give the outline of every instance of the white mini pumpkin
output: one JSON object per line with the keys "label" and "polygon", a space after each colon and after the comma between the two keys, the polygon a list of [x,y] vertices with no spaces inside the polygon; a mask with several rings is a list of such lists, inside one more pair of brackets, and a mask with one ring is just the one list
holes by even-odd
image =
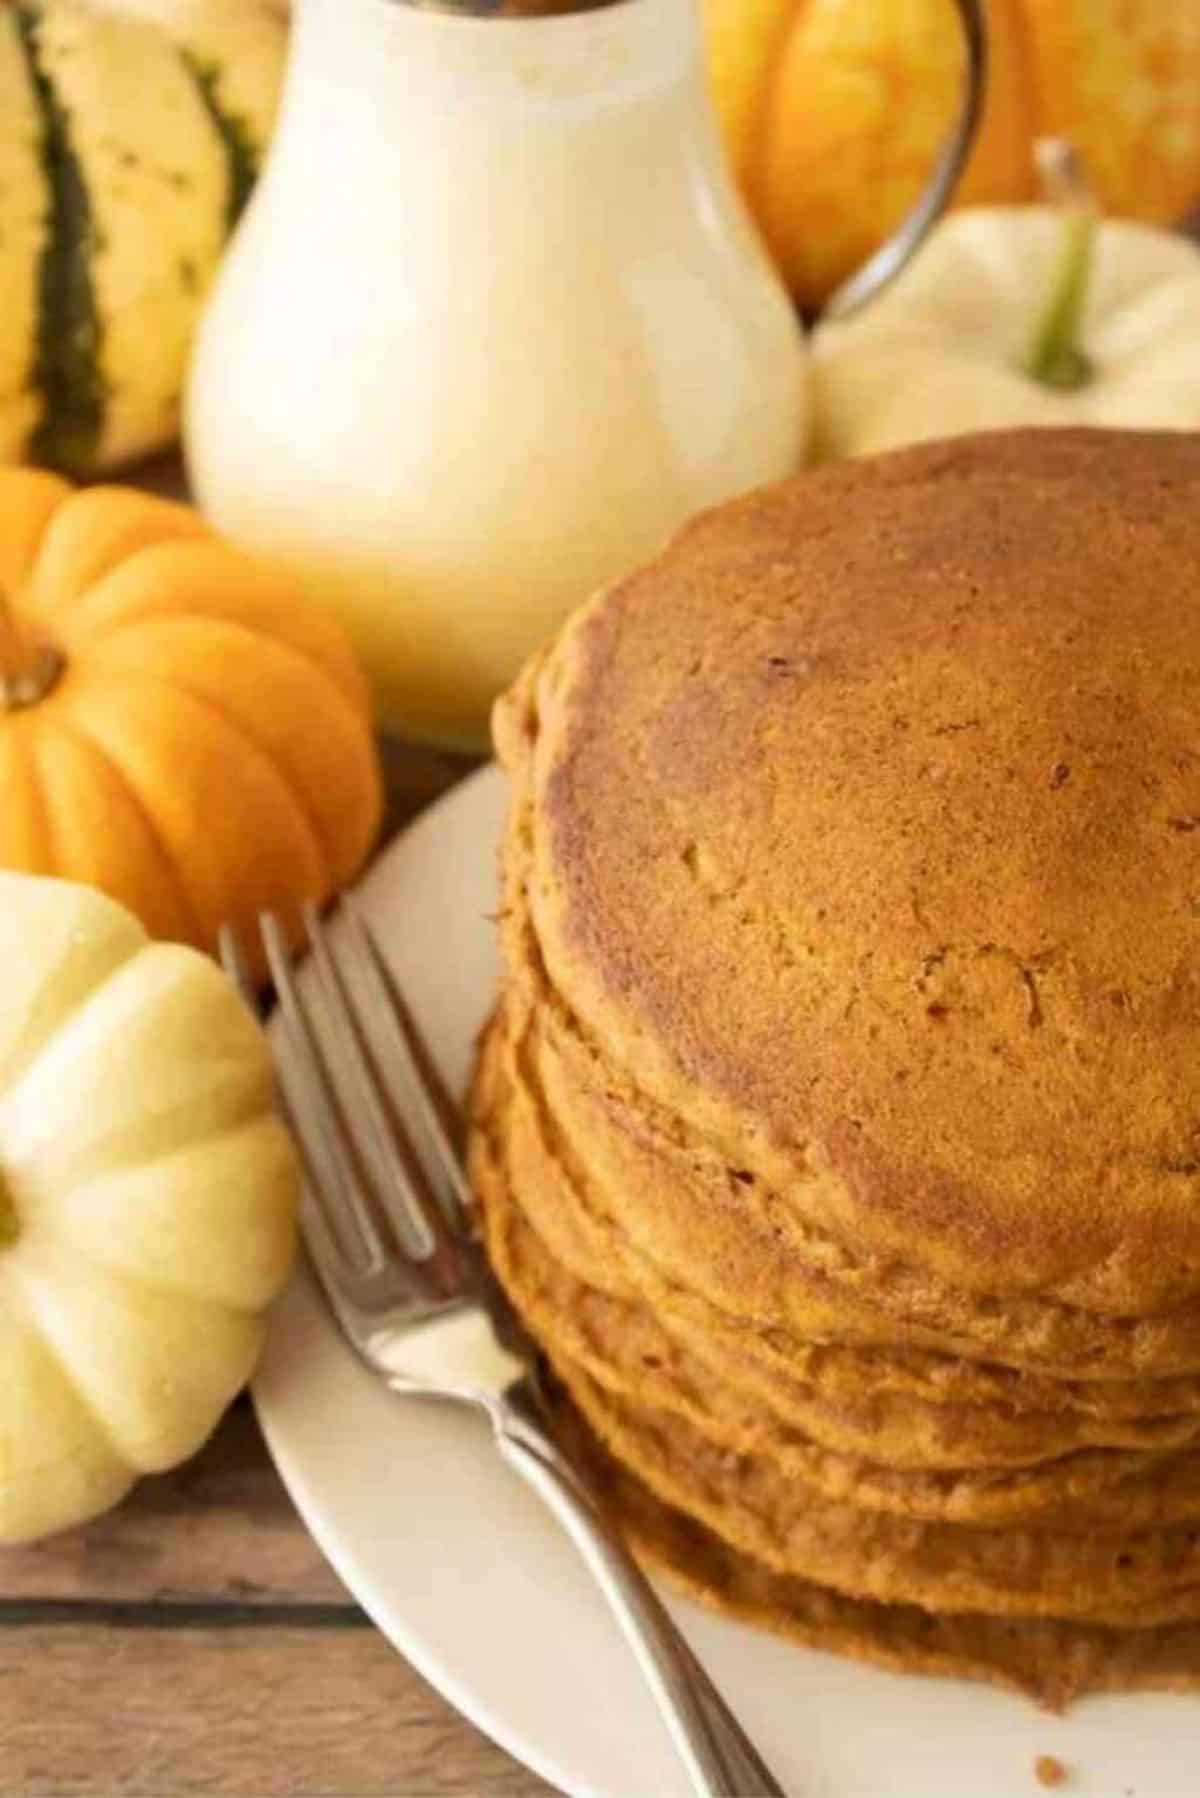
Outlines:
{"label": "white mini pumpkin", "polygon": [[[1070,219],[1051,206],[977,208],[948,215],[913,261],[874,303],[844,320],[830,319],[813,336],[813,367],[817,449],[822,458],[871,453],[930,439],[1014,426],[1100,426],[1119,429],[1200,429],[1200,250],[1183,237],[1120,219],[1089,225],[1084,255]],[[1049,315],[1063,316],[1064,283],[1075,286],[1079,313],[1071,378],[1030,368],[1031,352]]]}
{"label": "white mini pumpkin", "polygon": [[216,965],[193,949],[151,943],[132,915],[87,887],[0,872],[0,1399],[0,1542],[28,1541],[84,1520],[116,1503],[141,1474],[167,1468],[199,1448],[253,1368],[264,1335],[263,1309],[286,1278],[292,1255],[298,1171],[292,1145],[273,1112],[271,1062],[262,1033]]}

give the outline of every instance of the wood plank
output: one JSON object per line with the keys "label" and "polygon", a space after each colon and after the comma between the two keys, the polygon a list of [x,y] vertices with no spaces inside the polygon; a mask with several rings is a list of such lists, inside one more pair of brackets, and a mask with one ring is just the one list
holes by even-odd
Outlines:
{"label": "wood plank", "polygon": [[130,1603],[343,1604],[353,1603],[305,1530],[269,1461],[248,1400],[234,1407],[213,1439],[196,1459],[171,1473],[142,1481],[121,1507],[88,1525],[27,1548],[0,1550],[0,1618],[4,1602],[52,1601]]}
{"label": "wood plank", "polygon": [[483,1792],[490,1798],[544,1798],[550,1789],[458,1718],[373,1631],[352,1629],[270,1628],[172,1630],[61,1626],[0,1629],[0,1790],[26,1798],[68,1798],[102,1793],[104,1798],[365,1798],[458,1798]]}

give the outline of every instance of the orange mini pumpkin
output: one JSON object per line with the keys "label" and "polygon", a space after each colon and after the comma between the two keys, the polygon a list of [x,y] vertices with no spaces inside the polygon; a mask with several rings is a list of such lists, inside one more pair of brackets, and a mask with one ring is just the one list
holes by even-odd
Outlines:
{"label": "orange mini pumpkin", "polygon": [[[703,0],[711,80],[733,168],[784,274],[802,302],[814,307],[880,243],[916,198],[954,111],[964,52],[952,0]],[[1066,136],[1080,152],[1105,211],[1153,222],[1177,221],[1200,196],[1200,5],[1162,0],[985,0],[991,52],[989,91],[980,135],[956,196],[957,204],[1021,201],[1036,192],[1032,145],[1038,135]]]}
{"label": "orange mini pumpkin", "polygon": [[135,912],[152,934],[212,948],[222,921],[248,927],[262,908],[291,913],[300,899],[322,900],[356,874],[374,838],[382,806],[366,687],[339,627],[299,595],[290,579],[226,546],[189,507],[117,486],[78,491],[57,476],[34,470],[0,470],[0,866],[96,885]]}

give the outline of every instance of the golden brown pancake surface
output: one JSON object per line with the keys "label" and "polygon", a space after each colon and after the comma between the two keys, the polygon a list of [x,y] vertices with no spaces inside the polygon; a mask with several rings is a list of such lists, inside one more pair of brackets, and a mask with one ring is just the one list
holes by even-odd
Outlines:
{"label": "golden brown pancake surface", "polygon": [[1200,441],[1189,437],[1017,431],[835,466],[696,520],[657,561],[586,610],[506,705],[498,738],[528,812],[529,902],[549,979],[617,1068],[761,1179],[794,1168],[789,1196],[807,1220],[843,1242],[916,1259],[944,1282],[993,1296],[1034,1294],[1105,1315],[1143,1316],[1185,1304],[1200,1291],[1200,739],[1200,626],[1194,596],[1200,557]]}

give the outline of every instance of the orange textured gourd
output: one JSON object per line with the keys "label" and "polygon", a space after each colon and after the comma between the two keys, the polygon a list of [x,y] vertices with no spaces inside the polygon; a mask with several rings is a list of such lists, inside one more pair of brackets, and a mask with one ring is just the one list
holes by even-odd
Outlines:
{"label": "orange textured gourd", "polygon": [[[735,173],[790,284],[802,302],[813,308],[883,240],[916,197],[954,112],[964,57],[952,0],[703,0],[712,85]],[[1032,140],[1043,133],[1068,137],[1080,152],[1106,212],[1157,222],[1176,221],[1200,198],[1200,6],[1153,0],[987,0],[992,69],[982,128],[956,196],[956,204],[1023,200],[1035,192]]]}
{"label": "orange textured gourd", "polygon": [[0,469],[0,867],[64,877],[96,886],[133,910],[152,934],[212,949],[223,920],[248,927],[262,908],[291,914],[301,899],[322,900],[356,874],[374,838],[381,811],[381,789],[364,681],[338,626],[298,594],[290,578],[229,548],[191,508],[127,488],[78,489],[45,471]]}

